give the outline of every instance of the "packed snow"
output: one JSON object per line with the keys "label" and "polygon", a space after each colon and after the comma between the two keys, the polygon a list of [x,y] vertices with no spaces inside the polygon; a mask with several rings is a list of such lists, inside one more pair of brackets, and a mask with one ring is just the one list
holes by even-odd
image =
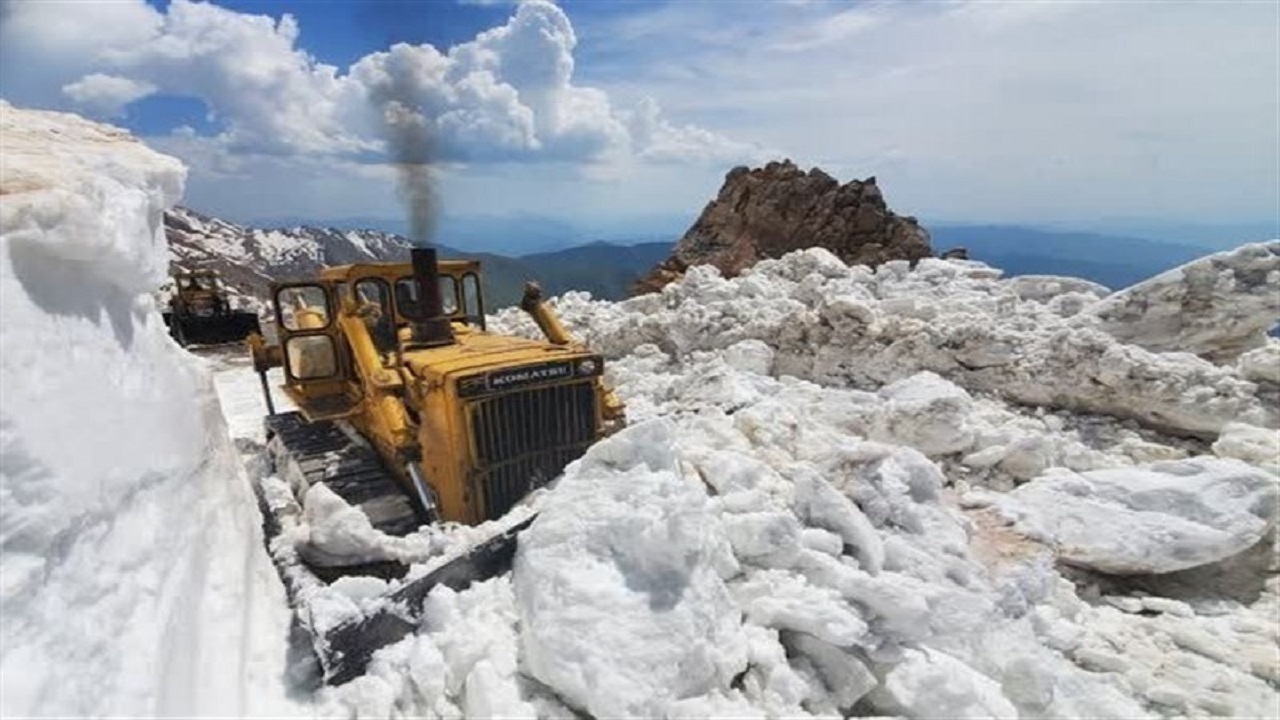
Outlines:
{"label": "packed snow", "polygon": [[[1213,332],[1209,316],[1178,332],[1196,347],[1158,348],[1117,338],[1116,295],[1074,278],[1002,278],[998,270],[964,260],[849,268],[822,249],[794,253],[729,280],[703,267],[656,294],[608,304],[574,292],[551,301],[572,331],[606,356],[606,378],[627,403],[629,426],[591,449],[513,515],[539,514],[521,539],[513,571],[458,592],[439,587],[428,597],[420,631],[378,653],[366,674],[338,687],[315,687],[314,667],[290,645],[283,593],[263,546],[251,478],[289,499],[288,478],[270,475],[263,460],[260,388],[245,357],[228,351],[193,357],[170,343],[148,294],[165,268],[156,217],[181,191],[181,168],[115,132],[65,116],[4,109],[4,129],[33,149],[3,181],[3,618],[0,670],[4,714],[302,714],[327,717],[789,717],[846,715],[912,717],[1047,717],[1274,716],[1280,697],[1280,570],[1276,541],[1280,343]],[[414,560],[413,578],[486,528],[429,528],[396,543],[363,534],[322,494],[302,504],[274,552],[292,552],[321,537]],[[1240,305],[1280,290],[1280,272],[1255,272],[1280,256],[1280,240],[1214,256],[1219,280],[1204,311],[1234,318]],[[392,582],[351,578],[314,590],[328,624],[371,610]],[[537,337],[537,326],[515,309],[491,318],[490,328]],[[1202,272],[1158,277],[1151,303],[1199,295],[1173,286]],[[53,156],[46,127],[85,146]],[[1157,309],[1128,321],[1166,327],[1169,314]]]}
{"label": "packed snow", "polygon": [[9,716],[169,715],[271,713],[289,705],[279,689],[285,639],[273,630],[289,620],[278,608],[284,597],[261,551],[261,539],[240,457],[231,444],[205,363],[181,351],[170,339],[149,293],[165,279],[169,259],[159,223],[163,209],[180,198],[186,170],[176,161],[149,150],[123,132],[63,114],[23,111],[0,102],[5,161],[0,169],[0,398],[0,713]]}

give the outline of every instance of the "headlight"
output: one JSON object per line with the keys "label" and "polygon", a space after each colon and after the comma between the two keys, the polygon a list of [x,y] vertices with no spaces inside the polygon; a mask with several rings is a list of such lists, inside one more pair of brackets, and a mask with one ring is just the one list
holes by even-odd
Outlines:
{"label": "headlight", "polygon": [[597,373],[600,367],[600,363],[595,358],[588,358],[579,362],[578,367],[578,372],[580,375],[587,376],[593,375]]}
{"label": "headlight", "polygon": [[479,394],[484,392],[486,388],[485,376],[481,375],[464,378],[458,381],[458,391],[460,396],[467,397]]}

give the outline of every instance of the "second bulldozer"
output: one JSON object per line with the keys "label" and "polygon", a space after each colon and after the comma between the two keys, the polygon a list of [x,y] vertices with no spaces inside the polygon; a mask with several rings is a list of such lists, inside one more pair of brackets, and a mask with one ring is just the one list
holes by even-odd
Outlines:
{"label": "second bulldozer", "polygon": [[219,344],[242,341],[252,333],[261,332],[259,319],[256,313],[232,309],[226,289],[218,273],[211,269],[196,269],[188,271],[178,271],[173,274],[174,291],[163,317],[172,337],[182,346]]}
{"label": "second bulldozer", "polygon": [[[492,525],[500,529],[413,582],[401,582],[376,610],[332,626],[306,605],[318,586],[352,574],[398,579],[409,569],[393,558],[335,553],[333,549],[288,539],[317,484],[361,510],[378,532],[401,537],[431,523],[474,525],[501,519],[532,490],[552,481],[591,444],[624,423],[624,407],[602,381],[603,358],[573,340],[542,301],[536,284],[528,284],[522,304],[546,336],[545,342],[488,332],[477,261],[437,261],[434,249],[413,249],[410,263],[373,263],[324,268],[315,279],[272,285],[278,342],[269,346],[260,334],[249,336],[249,347],[267,399],[267,448],[277,476],[291,484],[287,497],[257,485],[270,550],[304,626],[309,630],[327,682],[342,683],[361,673],[375,650],[416,630],[422,599],[440,583],[457,589],[507,570],[519,532],[533,520]],[[276,413],[266,375],[275,366],[284,370],[284,393],[297,410]]]}

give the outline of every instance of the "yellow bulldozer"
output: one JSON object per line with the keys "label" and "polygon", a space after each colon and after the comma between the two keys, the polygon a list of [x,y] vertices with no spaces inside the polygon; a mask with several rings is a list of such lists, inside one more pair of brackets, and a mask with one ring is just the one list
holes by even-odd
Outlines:
{"label": "yellow bulldozer", "polygon": [[243,341],[249,334],[262,332],[257,313],[233,309],[220,276],[215,270],[205,268],[173,272],[174,291],[169,300],[168,310],[161,314],[172,337],[182,346],[219,344]]}
{"label": "yellow bulldozer", "polygon": [[[247,341],[265,395],[267,449],[278,477],[289,478],[293,497],[282,499],[258,487],[269,547],[296,608],[317,584],[355,573],[401,578],[408,568],[395,562],[333,557],[320,550],[282,548],[276,538],[289,516],[296,517],[310,487],[320,483],[364,514],[376,530],[399,537],[432,523],[478,524],[502,518],[531,491],[552,481],[594,442],[625,423],[624,407],[603,382],[603,358],[574,340],[542,300],[537,284],[527,284],[521,306],[544,332],[545,342],[488,332],[478,261],[439,261],[433,248],[414,248],[409,262],[357,264],[323,268],[315,279],[275,283],[271,289],[277,339],[272,345],[256,332]],[[457,589],[507,570],[519,535],[532,517],[476,544],[424,576],[399,586],[382,610],[322,631],[309,627],[326,682],[341,684],[362,672],[374,650],[415,630],[417,609],[433,587],[444,584]],[[297,410],[276,413],[266,373],[277,366],[284,372],[283,391]]]}

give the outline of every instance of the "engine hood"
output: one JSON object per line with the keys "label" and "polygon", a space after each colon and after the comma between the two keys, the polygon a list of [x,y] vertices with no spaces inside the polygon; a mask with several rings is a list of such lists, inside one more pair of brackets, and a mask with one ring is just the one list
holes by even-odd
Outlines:
{"label": "engine hood", "polygon": [[[529,339],[478,332],[466,332],[457,334],[456,342],[447,346],[414,350],[406,353],[405,362],[414,375],[431,383],[442,383],[449,379],[489,375],[502,370],[504,374],[495,376],[495,382],[513,384],[563,378],[562,364],[592,359],[597,367],[601,364],[599,356],[580,346],[562,346]],[[598,367],[590,374],[599,374]]]}

